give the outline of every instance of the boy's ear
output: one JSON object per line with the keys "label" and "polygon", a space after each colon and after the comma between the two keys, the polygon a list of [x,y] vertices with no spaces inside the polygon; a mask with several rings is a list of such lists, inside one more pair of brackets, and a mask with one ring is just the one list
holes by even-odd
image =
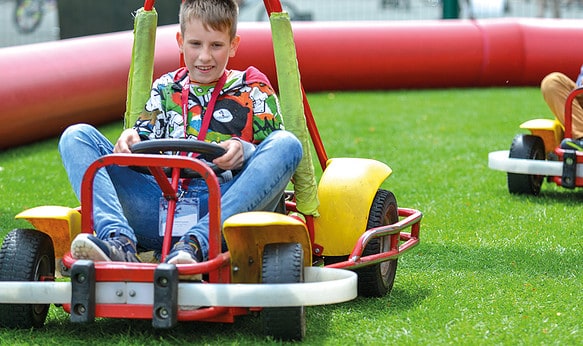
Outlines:
{"label": "boy's ear", "polygon": [[229,56],[232,57],[234,57],[239,46],[240,41],[240,37],[238,34],[231,42],[230,48],[230,52]]}
{"label": "boy's ear", "polygon": [[177,32],[176,35],[176,40],[179,47],[181,53],[183,53],[183,38],[181,32]]}

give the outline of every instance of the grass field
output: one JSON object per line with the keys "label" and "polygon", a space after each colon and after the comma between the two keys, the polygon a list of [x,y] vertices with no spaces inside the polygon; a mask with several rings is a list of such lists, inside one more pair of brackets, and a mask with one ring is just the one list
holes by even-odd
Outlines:
{"label": "grass field", "polygon": [[[509,195],[506,185],[506,173],[487,169],[487,152],[508,149],[521,121],[537,117],[552,118],[536,88],[496,88],[413,91],[320,93],[308,95],[329,156],[373,158],[388,164],[394,172],[382,186],[395,194],[400,206],[418,209],[424,213],[421,230],[421,244],[401,258],[393,291],[387,297],[372,299],[360,298],[341,304],[307,308],[307,345],[437,345],[450,344],[475,345],[583,345],[583,232],[580,218],[583,213],[583,194],[581,190],[567,190],[546,182],[539,197]],[[150,321],[100,320],[88,325],[72,324],[61,309],[52,307],[45,327],[40,330],[0,330],[0,344],[97,344],[122,345],[174,344],[249,345],[276,343],[261,335],[260,320],[252,316],[240,317],[234,324],[184,323],[169,331],[152,329]],[[77,202],[69,187],[56,150],[57,139],[0,152],[0,229],[2,236],[11,229],[29,225],[13,220],[14,215],[26,208],[50,204],[76,206]],[[122,122],[101,128],[112,138],[117,137]]]}

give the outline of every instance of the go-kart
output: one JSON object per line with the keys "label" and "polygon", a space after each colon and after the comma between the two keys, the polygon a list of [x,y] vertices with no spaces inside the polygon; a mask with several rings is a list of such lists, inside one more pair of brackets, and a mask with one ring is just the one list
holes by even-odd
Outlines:
{"label": "go-kart", "polygon": [[[197,157],[159,154],[173,151],[201,153],[206,158],[223,154],[219,146],[198,141],[172,140],[145,141],[132,147],[133,154],[111,154],[94,161],[86,171],[82,182],[80,207],[42,206],[22,211],[15,218],[28,220],[34,228],[12,230],[5,238],[0,251],[0,327],[35,329],[44,325],[50,304],[62,307],[69,314],[72,322],[90,322],[97,318],[150,319],[154,328],[171,328],[181,321],[234,322],[237,316],[253,313],[261,315],[264,334],[283,340],[301,340],[305,335],[305,306],[339,303],[361,296],[383,296],[391,290],[395,279],[398,257],[418,244],[422,214],[417,210],[398,207],[394,194],[379,187],[392,172],[386,164],[370,159],[327,157],[302,88],[300,87],[306,127],[323,171],[316,190],[319,206],[316,212],[304,212],[296,189],[284,192],[279,208],[273,212],[250,212],[234,215],[220,225],[221,201],[216,169]],[[180,178],[195,175],[205,180],[209,190],[209,261],[193,264],[135,263],[76,260],[70,254],[70,242],[80,232],[93,233],[93,182],[97,171],[110,164],[134,167],[154,176],[169,204],[162,251],[162,259],[170,252],[173,222]],[[281,14],[280,0],[264,0],[269,16]],[[152,11],[154,1],[146,0],[143,11]],[[201,275],[203,280],[185,281],[181,277]],[[222,249],[223,239],[229,251]]]}
{"label": "go-kart", "polygon": [[533,119],[521,124],[520,128],[529,130],[531,134],[518,134],[513,139],[510,150],[490,152],[488,159],[489,168],[507,172],[508,191],[513,194],[522,194],[539,195],[544,179],[565,188],[572,189],[583,186],[583,152],[561,147],[561,141],[572,138],[572,112],[573,102],[577,96],[583,93],[583,87],[572,90],[567,99],[565,105],[565,127],[557,119]]}

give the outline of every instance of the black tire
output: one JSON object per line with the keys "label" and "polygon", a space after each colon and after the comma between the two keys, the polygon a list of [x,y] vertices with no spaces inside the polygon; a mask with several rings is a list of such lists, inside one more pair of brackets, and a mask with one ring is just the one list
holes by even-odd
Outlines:
{"label": "black tire", "polygon": [[[515,136],[512,142],[509,155],[509,158],[527,159],[534,160],[545,160],[546,155],[543,141],[540,137],[531,135],[522,135],[520,134]],[[544,177],[539,175],[520,174],[514,173],[507,173],[507,179],[508,189],[511,194],[523,194],[538,195],[540,192]]]}
{"label": "black tire", "polygon": [[[358,275],[358,295],[366,297],[381,297],[390,292],[393,286],[397,270],[398,258],[354,270]],[[397,202],[393,193],[387,190],[379,189],[376,194],[371,207],[367,225],[367,229],[396,223],[399,219]],[[363,256],[373,255],[391,250],[390,249],[390,236],[372,239],[367,245],[363,252]]]}
{"label": "black tire", "polygon": [[[302,246],[298,243],[279,243],[266,245],[263,252],[262,279],[262,283],[274,284],[283,283],[300,283],[304,281],[303,270],[304,255]],[[261,315],[264,333],[267,335],[279,340],[294,340],[299,341],[304,338],[306,329],[305,309],[302,305],[292,307],[267,307],[262,310]]]}
{"label": "black tire", "polygon": [[[0,281],[33,281],[54,280],[55,270],[55,259],[53,243],[49,235],[36,230],[28,229],[16,229],[7,234],[0,250]],[[50,304],[0,304],[0,326],[10,328],[20,328],[24,329],[39,328],[44,325]]]}

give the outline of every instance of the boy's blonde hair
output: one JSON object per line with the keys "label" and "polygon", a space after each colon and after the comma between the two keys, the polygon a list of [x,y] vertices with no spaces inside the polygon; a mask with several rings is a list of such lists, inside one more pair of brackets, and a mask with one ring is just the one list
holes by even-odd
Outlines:
{"label": "boy's blonde hair", "polygon": [[180,28],[183,35],[186,29],[186,24],[193,19],[201,20],[203,25],[206,29],[210,28],[216,31],[228,31],[231,39],[235,38],[237,30],[238,6],[235,0],[186,0],[181,3],[179,18]]}

